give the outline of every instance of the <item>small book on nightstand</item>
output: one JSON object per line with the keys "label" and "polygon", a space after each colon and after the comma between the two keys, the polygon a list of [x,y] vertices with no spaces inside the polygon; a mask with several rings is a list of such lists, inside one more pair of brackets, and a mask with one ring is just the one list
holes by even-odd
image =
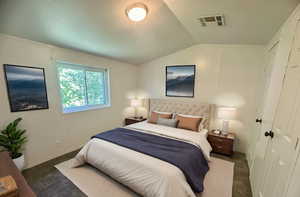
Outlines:
{"label": "small book on nightstand", "polygon": [[0,178],[0,197],[18,197],[18,189],[15,181],[12,176],[8,176]]}

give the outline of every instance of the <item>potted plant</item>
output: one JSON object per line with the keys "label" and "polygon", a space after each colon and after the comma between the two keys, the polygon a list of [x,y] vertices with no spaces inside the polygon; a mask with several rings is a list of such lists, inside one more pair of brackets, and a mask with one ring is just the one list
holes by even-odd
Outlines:
{"label": "potted plant", "polygon": [[5,129],[0,132],[0,147],[2,147],[9,152],[10,155],[19,170],[21,170],[24,168],[25,164],[24,156],[21,151],[22,151],[23,146],[26,142],[28,137],[24,136],[26,130],[18,129],[18,125],[22,119],[23,118],[19,118],[8,124],[8,125]]}

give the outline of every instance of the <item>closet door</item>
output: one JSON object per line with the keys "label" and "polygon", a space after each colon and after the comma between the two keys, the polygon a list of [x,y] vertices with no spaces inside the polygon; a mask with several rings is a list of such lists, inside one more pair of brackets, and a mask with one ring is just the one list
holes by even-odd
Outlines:
{"label": "closet door", "polygon": [[[273,122],[275,114],[275,110],[279,100],[282,83],[284,76],[284,69],[278,64],[276,64],[276,58],[278,58],[279,49],[272,53],[275,53],[274,62],[272,60],[274,67],[271,74],[270,81],[268,87],[265,92],[265,96],[263,106],[262,124],[258,126],[261,130],[258,132],[257,141],[255,144],[254,159],[252,166],[250,168],[250,177],[253,195],[255,197],[263,197],[265,196],[260,196],[262,192],[265,175],[267,169],[268,163],[268,158],[269,154],[267,154],[271,142],[271,138],[265,136],[265,132],[272,130]],[[280,48],[280,42],[278,46]]]}
{"label": "closet door", "polygon": [[[288,167],[291,158],[286,158],[283,156],[288,156],[283,152],[291,150],[292,143],[289,138],[286,130],[282,130],[279,126],[285,121],[278,117],[275,118],[276,112],[279,114],[285,113],[289,118],[291,113],[286,114],[286,111],[282,111],[283,107],[279,113],[277,107],[280,102],[282,106],[287,104],[286,100],[292,99],[292,95],[290,98],[289,95],[295,90],[288,89],[284,90],[287,94],[281,94],[284,78],[288,64],[291,49],[293,45],[295,32],[297,25],[297,21],[291,18],[282,29],[280,40],[274,61],[274,67],[271,75],[269,88],[266,93],[266,101],[264,105],[263,116],[263,120],[259,137],[256,146],[254,157],[254,161],[250,172],[251,174],[251,184],[253,191],[253,197],[274,197],[278,194],[273,193],[276,189],[279,177],[284,178],[280,170]],[[289,81],[284,84],[296,82],[289,82],[294,80],[295,76],[291,76]],[[276,125],[273,130],[274,119],[278,119]]]}
{"label": "closet door", "polygon": [[[300,189],[299,185],[300,181],[300,158],[299,154],[300,145],[299,147],[300,126],[300,101],[299,94],[297,99],[296,113],[291,121],[293,121],[291,129],[289,133],[289,134],[293,139],[297,138],[296,144],[294,148],[298,152],[297,154],[297,158],[295,164],[296,165],[291,166],[292,170],[290,174],[290,178],[288,182],[287,193],[286,197],[299,197],[300,195]],[[300,26],[298,22],[297,32],[295,38],[295,42],[292,54],[291,54],[289,66],[289,70],[294,70],[299,73],[298,74],[298,78],[299,77],[300,57]]]}
{"label": "closet door", "polygon": [[[287,195],[282,195],[283,197],[287,196],[288,197],[299,197],[300,195],[300,189],[299,185],[300,179],[300,169],[299,148],[300,127],[300,96],[298,91],[297,101],[297,105],[295,108],[296,113],[294,115],[293,113],[293,118],[291,119],[292,125],[286,135],[288,136],[292,144],[294,144],[294,146],[290,149],[294,148],[291,151],[286,153],[287,156],[296,155],[294,159],[293,159],[289,169],[286,172],[288,177],[289,174],[290,179],[286,181],[287,185],[287,187],[285,194],[287,193]],[[297,70],[298,78],[300,78],[300,65],[296,67],[298,68],[292,67],[291,70]]]}
{"label": "closet door", "polygon": [[[287,195],[283,197],[299,197],[300,195],[300,189],[299,185],[300,179],[300,159],[298,154],[298,157],[293,173],[291,177],[289,186],[287,191]],[[299,130],[300,128],[300,127],[298,128]]]}
{"label": "closet door", "polygon": [[271,75],[273,68],[276,52],[277,54],[278,44],[279,46],[279,41],[278,41],[273,44],[273,46],[267,51],[266,58],[266,65],[264,69],[263,77],[264,81],[264,86],[262,90],[261,89],[262,98],[258,98],[262,101],[260,102],[256,112],[257,116],[257,121],[261,120],[261,122],[257,122],[253,124],[253,131],[250,150],[249,152],[250,156],[248,159],[248,163],[250,167],[250,171],[251,170],[253,162],[255,150],[256,143],[255,142],[259,140],[261,128],[264,120],[262,119],[263,117],[263,111],[267,101],[267,93],[270,86]]}
{"label": "closet door", "polygon": [[[290,58],[285,74],[282,89],[280,85],[277,89],[281,89],[280,98],[277,106],[272,129],[265,132],[265,137],[269,139],[265,151],[264,159],[262,162],[263,168],[261,170],[260,180],[258,180],[257,189],[255,196],[264,197],[285,197],[287,194],[287,189],[289,185],[289,179],[293,172],[296,159],[298,155],[298,150],[300,131],[299,132],[300,112],[300,62],[295,62]],[[292,43],[293,49],[290,56],[291,58],[296,51],[295,49],[298,44],[297,40],[300,35],[294,34],[295,36]],[[298,21],[295,25],[295,30],[297,27],[297,32],[300,32],[300,24]]]}
{"label": "closet door", "polygon": [[299,115],[297,109],[299,105],[300,97],[300,67],[290,67],[287,71],[282,92],[277,110],[273,128],[272,132],[274,136],[273,136],[272,140],[267,149],[266,164],[266,174],[265,179],[263,183],[264,186],[260,192],[260,197],[284,197],[285,193],[285,189],[287,185],[288,179],[294,164],[297,154],[297,149],[299,138],[299,130],[294,130],[294,125],[295,121],[299,123]]}

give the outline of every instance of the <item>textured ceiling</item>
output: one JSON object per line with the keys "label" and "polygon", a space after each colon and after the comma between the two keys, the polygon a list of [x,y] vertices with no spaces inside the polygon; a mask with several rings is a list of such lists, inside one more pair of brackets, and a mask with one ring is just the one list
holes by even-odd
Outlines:
{"label": "textured ceiling", "polygon": [[[198,43],[252,44],[265,44],[272,36],[296,6],[300,0],[228,0],[224,1],[214,0],[137,0],[144,3],[148,6],[150,13],[142,23],[132,23],[125,15],[126,7],[138,1],[132,0],[0,0],[0,33],[3,33],[45,43],[78,50],[135,64],[140,64],[191,46]],[[201,27],[197,20],[200,16],[220,13],[226,15],[226,27]]]}

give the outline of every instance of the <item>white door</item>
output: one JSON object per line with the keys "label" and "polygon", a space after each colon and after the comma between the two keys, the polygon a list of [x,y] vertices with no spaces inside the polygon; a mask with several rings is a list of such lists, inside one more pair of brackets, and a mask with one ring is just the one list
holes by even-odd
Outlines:
{"label": "white door", "polygon": [[264,69],[263,77],[264,81],[264,86],[261,91],[262,97],[258,99],[261,100],[258,107],[256,112],[257,116],[256,123],[253,124],[253,126],[252,133],[253,131],[251,142],[250,153],[249,151],[250,156],[248,159],[248,163],[251,169],[254,157],[256,143],[252,143],[258,141],[260,135],[263,113],[264,108],[266,100],[266,95],[268,88],[269,90],[271,75],[274,63],[275,56],[278,48],[278,45],[279,41],[276,41],[272,46],[267,52],[266,57],[266,65]]}
{"label": "white door", "polygon": [[[272,70],[271,77],[269,82],[268,87],[265,92],[265,98],[264,96],[262,115],[262,124],[256,126],[260,129],[256,137],[257,141],[255,145],[253,160],[252,165],[250,168],[250,178],[253,191],[253,196],[258,197],[261,187],[263,180],[262,180],[265,169],[266,164],[265,163],[266,158],[265,157],[266,148],[270,142],[270,138],[265,138],[265,131],[271,131],[275,112],[274,109],[277,105],[276,99],[271,99],[279,94],[280,89],[278,89],[278,85],[277,81],[282,80],[285,73],[276,72],[275,67],[277,65],[274,65],[274,69]],[[276,54],[276,47],[275,50],[271,52]],[[271,63],[275,64],[274,63],[271,58]]]}
{"label": "white door", "polygon": [[[287,195],[283,197],[299,197],[300,195],[300,189],[299,185],[300,179],[300,159],[299,154],[297,160],[295,163],[296,165],[294,167],[293,173],[289,182],[289,184],[287,190]],[[297,128],[300,129],[300,127]]]}
{"label": "white door", "polygon": [[[272,83],[272,79],[271,78],[270,88],[278,88],[276,93],[276,89],[270,90],[275,96],[272,100],[267,100],[273,104],[273,109],[266,110],[265,112],[269,114],[270,121],[264,123],[262,127],[263,130],[267,136],[261,135],[258,146],[253,167],[254,175],[254,197],[284,197],[286,194],[286,190],[288,183],[289,177],[293,169],[294,164],[297,157],[297,151],[299,130],[294,130],[295,122],[299,121],[298,106],[300,106],[300,66],[289,66],[285,72],[284,70],[287,66],[280,66],[275,62],[274,70],[277,70],[277,77],[281,76],[282,73],[285,73],[285,77],[283,86],[277,82]],[[284,34],[283,38],[287,38],[286,42],[291,41],[290,48],[298,43],[293,41],[294,35],[290,38],[286,37],[289,35]],[[295,29],[300,30],[300,26],[295,23]],[[281,92],[279,101],[277,95],[278,91]],[[275,113],[276,109],[276,114],[273,120],[271,118]],[[291,56],[295,51],[295,46],[292,51]],[[271,107],[267,102],[266,106]],[[287,42],[282,44],[287,46]],[[290,23],[291,27],[294,23]],[[296,34],[296,38],[300,36]],[[273,126],[271,125],[274,119]],[[291,50],[287,48],[289,52]]]}
{"label": "white door", "polygon": [[259,197],[284,197],[286,185],[288,181],[289,175],[293,167],[294,162],[297,155],[298,136],[300,131],[295,129],[294,122],[298,123],[300,119],[299,117],[300,113],[296,112],[300,102],[300,66],[297,67],[292,67],[288,68],[285,79],[278,107],[276,113],[273,129],[274,136],[272,140],[268,145],[267,149],[267,153],[265,161],[266,166],[259,193]]}
{"label": "white door", "polygon": [[[291,127],[290,134],[289,134],[293,140],[293,142],[296,137],[297,139],[295,147],[297,153],[298,151],[297,156],[295,160],[295,165],[291,166],[290,179],[286,182],[288,182],[287,189],[286,187],[287,194],[283,197],[299,197],[300,195],[300,189],[299,185],[300,181],[300,154],[299,152],[300,148],[299,144],[300,128],[300,99],[298,95],[297,102],[296,113],[291,121],[293,122]],[[300,29],[299,24],[298,24],[293,51],[290,58],[289,66],[289,70],[297,72],[299,77],[300,58]]]}
{"label": "white door", "polygon": [[[294,38],[296,26],[297,25],[296,21],[291,21],[286,24],[281,33],[280,41],[277,52],[274,59],[274,65],[271,76],[270,80],[270,84],[266,94],[263,113],[261,129],[259,137],[257,142],[254,156],[254,160],[250,171],[251,175],[250,179],[254,197],[272,197],[274,196],[269,196],[266,187],[266,182],[270,181],[269,171],[271,163],[276,161],[276,154],[282,154],[278,152],[273,153],[272,151],[277,150],[278,144],[282,143],[282,139],[280,131],[275,129],[273,132],[277,132],[273,141],[272,141],[270,137],[265,137],[265,133],[271,131],[272,129],[276,111],[279,101],[284,77],[288,63],[288,60]],[[280,143],[276,141],[279,139]]]}

